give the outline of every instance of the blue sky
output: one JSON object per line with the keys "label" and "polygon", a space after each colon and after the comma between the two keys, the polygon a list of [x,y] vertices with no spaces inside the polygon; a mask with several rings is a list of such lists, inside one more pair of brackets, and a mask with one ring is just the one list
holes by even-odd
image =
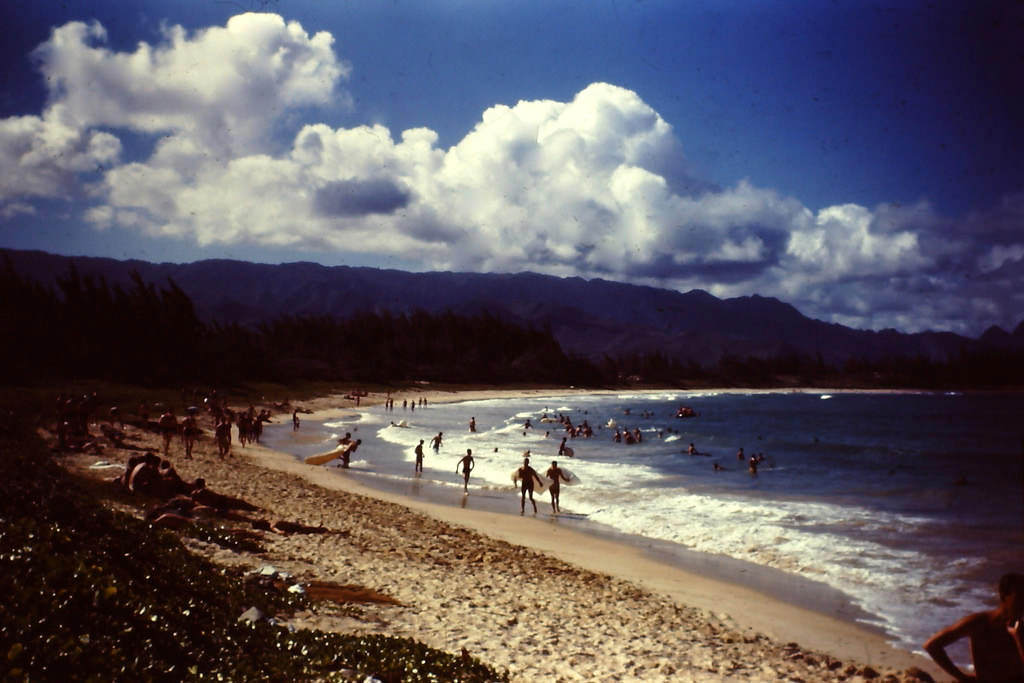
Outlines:
{"label": "blue sky", "polygon": [[111,2],[9,3],[0,11],[5,26],[17,27],[2,47],[5,66],[0,97],[0,246],[158,261],[228,257],[269,262],[300,260],[421,270],[530,271],[621,280],[685,290],[698,287],[723,297],[755,293],[779,297],[815,317],[864,328],[945,329],[975,335],[994,323],[1012,329],[1024,316],[1019,284],[1024,267],[1024,97],[1024,11],[1010,3],[725,2],[591,1],[585,2]]}

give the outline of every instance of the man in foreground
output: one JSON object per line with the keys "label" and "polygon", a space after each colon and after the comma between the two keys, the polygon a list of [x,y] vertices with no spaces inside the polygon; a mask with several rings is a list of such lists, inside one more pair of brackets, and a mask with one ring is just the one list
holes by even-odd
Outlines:
{"label": "man in foreground", "polygon": [[[972,614],[935,634],[924,644],[924,648],[938,665],[958,681],[1024,681],[1024,596],[1024,575],[1011,573],[1003,576],[999,582],[998,589],[1000,605],[994,610]],[[969,638],[970,650],[974,667],[974,675],[965,673],[954,664],[945,651],[945,647],[965,637]]]}
{"label": "man in foreground", "polygon": [[560,487],[561,481],[569,482],[570,480],[558,466],[557,461],[553,461],[550,468],[546,471],[545,475],[552,481],[549,487],[551,498],[552,509],[554,513],[560,512]]}
{"label": "man in foreground", "polygon": [[525,511],[525,501],[528,494],[535,515],[537,510],[534,498],[534,492],[535,482],[539,476],[535,470],[530,466],[528,457],[524,457],[523,465],[516,472],[515,478],[521,482],[521,516]]}

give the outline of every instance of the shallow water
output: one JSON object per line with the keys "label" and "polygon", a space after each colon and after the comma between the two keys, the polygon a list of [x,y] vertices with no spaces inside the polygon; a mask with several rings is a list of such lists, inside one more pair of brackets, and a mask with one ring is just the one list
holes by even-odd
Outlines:
{"label": "shallow water", "polygon": [[[1024,539],[1022,395],[905,394],[681,393],[608,394],[438,404],[415,410],[372,408],[356,417],[319,424],[303,421],[305,444],[287,440],[282,426],[267,433],[270,445],[301,457],[328,449],[345,430],[364,440],[351,466],[373,485],[433,484],[457,498],[463,484],[455,465],[469,447],[477,460],[469,491],[518,512],[518,499],[509,477],[528,448],[542,473],[553,459],[570,468],[582,482],[562,489],[562,505],[568,515],[697,552],[729,557],[817,581],[843,593],[861,610],[859,619],[888,633],[895,644],[914,651],[936,629],[993,604],[994,583],[1002,572],[1022,569]],[[541,419],[561,414],[594,427],[594,438],[569,440],[576,458],[557,457],[563,426]],[[609,420],[644,434],[640,444],[612,443]],[[755,477],[736,456],[739,447],[766,456]],[[423,438],[426,455],[423,478],[412,480],[413,447]],[[694,407],[699,417],[687,419],[673,417],[681,403]],[[444,431],[443,445],[437,453],[429,448],[430,438]],[[540,511],[550,510],[546,494],[537,498]],[[469,417],[475,417],[478,432],[468,432]],[[690,443],[706,456],[685,453]],[[404,419],[409,427],[392,426]]]}

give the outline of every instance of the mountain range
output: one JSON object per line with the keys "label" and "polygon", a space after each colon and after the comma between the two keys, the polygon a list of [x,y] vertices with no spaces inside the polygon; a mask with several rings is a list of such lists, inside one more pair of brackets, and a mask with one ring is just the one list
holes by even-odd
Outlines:
{"label": "mountain range", "polygon": [[657,351],[677,360],[707,365],[727,356],[775,357],[793,353],[819,358],[829,364],[841,364],[851,358],[874,360],[889,357],[924,357],[937,362],[952,359],[964,352],[991,348],[1024,350],[1024,321],[1011,332],[993,326],[977,339],[946,332],[903,333],[895,330],[865,331],[812,319],[779,299],[757,296],[720,299],[700,289],[686,292],[593,279],[563,278],[532,273],[500,274],[437,272],[418,273],[365,267],[327,266],[304,262],[275,265],[229,260],[206,260],[183,264],[54,255],[45,252],[0,249],[0,257],[22,276],[51,286],[74,267],[80,275],[104,279],[109,285],[130,286],[133,272],[159,287],[174,281],[191,299],[203,320],[254,325],[285,315],[325,315],[345,318],[360,312],[407,314],[419,310],[470,315],[484,312],[525,325],[550,329],[566,352],[594,359]]}

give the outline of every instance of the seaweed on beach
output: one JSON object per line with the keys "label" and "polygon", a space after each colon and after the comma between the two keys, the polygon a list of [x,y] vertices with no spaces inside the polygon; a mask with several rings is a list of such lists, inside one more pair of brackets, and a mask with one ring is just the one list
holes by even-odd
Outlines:
{"label": "seaweed on beach", "polygon": [[[288,630],[274,621],[308,605],[309,598],[245,579],[241,570],[221,568],[187,551],[176,534],[106,508],[82,489],[55,463],[42,440],[6,412],[0,426],[0,595],[0,674],[12,679],[36,680],[335,679],[371,675],[385,681],[503,680],[506,676],[469,657],[457,657],[409,640],[379,636],[365,637]],[[200,529],[195,532],[211,542],[226,541],[217,530]],[[254,606],[263,617],[251,622],[238,617]]]}

